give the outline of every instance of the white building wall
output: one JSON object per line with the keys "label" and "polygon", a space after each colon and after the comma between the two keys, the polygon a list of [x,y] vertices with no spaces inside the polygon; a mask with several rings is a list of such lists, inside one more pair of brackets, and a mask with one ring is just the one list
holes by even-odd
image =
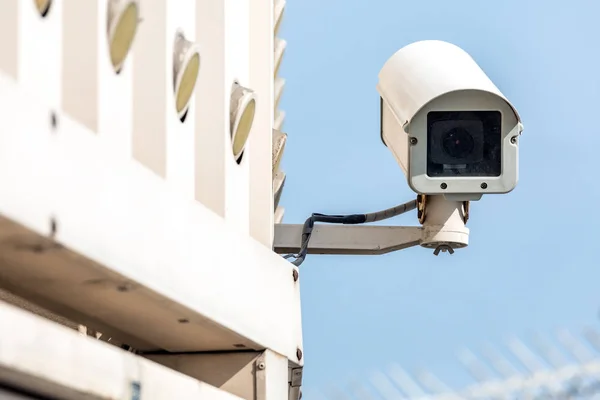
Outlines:
{"label": "white building wall", "polygon": [[275,137],[273,141],[273,167],[272,171],[273,177],[273,194],[277,202],[274,206],[274,223],[281,223],[285,212],[283,206],[278,204],[278,200],[281,194],[285,180],[285,172],[281,170],[280,165],[281,160],[285,146],[287,135],[282,132],[285,113],[279,109],[279,104],[282,97],[285,85],[285,79],[281,77],[279,72],[283,59],[287,43],[279,37],[279,34],[285,12],[286,0],[274,0],[273,9],[274,40],[273,43],[273,76],[274,80],[273,89],[273,127],[277,132],[279,137]]}
{"label": "white building wall", "polygon": [[196,116],[194,112],[188,112],[182,123],[176,111],[174,90],[173,54],[176,35],[181,32],[189,41],[195,41],[195,0],[141,0],[141,22],[132,52],[133,76],[133,156],[159,175],[163,177],[179,191],[192,200],[195,195],[194,160],[195,124]]}
{"label": "white building wall", "polygon": [[[107,36],[108,0],[52,0],[49,12],[40,22],[44,24],[62,16],[62,53],[59,44],[55,47],[49,60],[62,57],[62,74],[60,78],[62,93],[62,109],[97,134],[113,149],[115,156],[131,157],[131,137],[133,109],[132,100],[132,58],[128,57],[120,73],[116,74],[110,62]],[[34,1],[23,1],[23,7],[33,7]],[[39,41],[36,46],[43,46]]]}
{"label": "white building wall", "polygon": [[[197,93],[203,93],[202,99],[198,99],[196,111],[196,198],[239,228],[267,246],[271,246],[273,235],[272,151],[272,139],[274,99],[273,68],[273,27],[273,0],[227,0],[220,2],[197,0],[197,40],[203,49],[203,68],[206,73],[201,76]],[[229,93],[234,80],[256,92],[257,106],[252,132],[241,163],[237,164],[232,156],[229,132]]]}
{"label": "white building wall", "polygon": [[60,56],[63,48],[63,26],[62,3],[57,3],[51,18],[42,19],[34,5],[34,1],[2,0],[0,14],[0,70],[19,80],[24,89],[30,91],[49,103],[53,107],[61,107],[61,80],[62,60]]}
{"label": "white building wall", "polygon": [[[276,108],[275,100],[280,98],[283,81],[277,77],[276,66],[280,64],[282,40],[274,36],[286,1],[280,0],[140,0],[140,21],[133,46],[118,74],[110,64],[107,34],[108,5],[112,0],[52,0],[48,15],[41,17],[34,0],[4,0],[0,16],[0,68],[19,80],[21,84],[64,111],[99,135],[117,156],[134,158],[165,179],[182,195],[201,202],[240,231],[271,248],[273,237],[274,208],[273,199],[273,129],[283,115]],[[175,112],[173,90],[173,45],[176,31],[181,31],[200,47],[201,67],[194,95],[185,121],[181,122]],[[234,80],[255,92],[257,105],[252,131],[240,164],[234,160],[231,148],[230,129],[230,95]]]}
{"label": "white building wall", "polygon": [[[32,251],[38,256],[18,257],[19,263],[7,261],[0,289],[60,317],[56,322],[102,332],[142,352],[160,349],[180,353],[254,351],[275,357],[265,374],[267,398],[279,399],[297,391],[303,361],[298,269],[271,251],[275,216],[280,220],[283,209],[274,210],[273,192],[275,141],[279,150],[286,136],[274,130],[276,106],[283,85],[274,86],[282,48],[276,51],[274,29],[284,3],[271,0],[51,0],[48,14],[37,9],[45,0],[4,0],[0,2],[0,96],[2,157],[2,235],[28,243],[22,248],[15,244],[13,251]],[[200,51],[200,70],[185,120],[175,106],[175,36],[180,32]],[[231,97],[234,81],[256,95],[256,111],[244,156],[236,161],[231,143]],[[114,32],[115,10],[130,6],[139,4],[131,20],[136,28],[133,43],[123,63],[115,66],[109,38]],[[153,398],[178,397],[170,392]]]}
{"label": "white building wall", "polygon": [[[225,75],[224,90],[229,94],[234,81],[238,81],[241,85],[253,89],[250,84],[249,67],[250,53],[249,48],[250,0],[223,0],[225,8],[225,61],[224,65]],[[225,184],[225,218],[245,233],[249,233],[250,210],[249,181],[249,172],[252,155],[248,145],[240,164],[236,163],[232,156],[231,145],[229,141],[227,145],[225,167],[226,171]],[[252,143],[256,137],[264,134],[254,125],[249,139]],[[229,108],[230,98],[226,96],[226,109],[231,112]],[[257,98],[257,104],[265,100]]]}
{"label": "white building wall", "polygon": [[256,90],[259,101],[257,105],[257,117],[255,121],[256,129],[262,133],[254,137],[250,144],[249,164],[250,168],[250,234],[261,243],[270,244],[273,240],[273,211],[271,146],[272,140],[274,92],[273,91],[273,64],[272,60],[273,48],[273,0],[249,0],[250,8],[249,18],[250,44],[249,76],[251,86]]}

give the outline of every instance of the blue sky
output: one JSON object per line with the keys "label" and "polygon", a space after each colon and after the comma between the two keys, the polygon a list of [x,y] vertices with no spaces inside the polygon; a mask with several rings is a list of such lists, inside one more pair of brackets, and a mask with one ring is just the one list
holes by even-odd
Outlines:
{"label": "blue sky", "polygon": [[[287,113],[284,129],[290,136],[282,166],[288,177],[281,202],[286,208],[285,222],[300,223],[312,212],[345,213],[376,211],[414,198],[396,161],[379,140],[377,76],[386,59],[403,46],[418,40],[439,38],[465,48],[520,111],[525,127],[520,148],[520,183],[510,195],[491,195],[472,205],[470,247],[454,254],[434,257],[428,249],[415,248],[388,255],[368,257],[310,256],[301,267],[305,362],[304,392],[383,368],[394,361],[409,369],[426,367],[453,387],[468,382],[454,354],[465,345],[476,350],[488,342],[498,346],[513,334],[527,341],[536,331],[551,335],[559,326],[577,330],[596,323],[600,301],[600,264],[596,247],[599,243],[600,157],[600,46],[600,2],[595,0],[535,1],[432,0],[428,1],[288,0],[281,35],[289,43],[280,73],[287,80],[281,106]],[[415,213],[391,221],[398,224],[417,225]]]}

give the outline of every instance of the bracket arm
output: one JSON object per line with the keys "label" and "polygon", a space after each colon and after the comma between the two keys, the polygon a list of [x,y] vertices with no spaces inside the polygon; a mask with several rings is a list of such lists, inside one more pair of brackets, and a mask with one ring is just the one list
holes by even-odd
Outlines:
{"label": "bracket arm", "polygon": [[[379,255],[419,245],[422,237],[422,227],[405,226],[355,225],[337,225],[315,224],[308,247],[308,254],[353,255]],[[298,253],[300,249],[303,228],[303,224],[275,224],[274,251],[279,254]]]}

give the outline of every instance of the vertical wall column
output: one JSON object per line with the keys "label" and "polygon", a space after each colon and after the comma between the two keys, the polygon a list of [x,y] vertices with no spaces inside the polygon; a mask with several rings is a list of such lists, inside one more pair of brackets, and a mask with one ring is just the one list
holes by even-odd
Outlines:
{"label": "vertical wall column", "polygon": [[[196,199],[226,219],[231,226],[245,233],[249,232],[249,165],[252,155],[249,146],[245,148],[241,156],[235,157],[232,145],[232,121],[244,114],[241,104],[248,105],[246,96],[232,98],[235,83],[244,88],[252,89],[249,74],[249,21],[250,5],[249,0],[225,0],[217,2],[210,0],[196,0],[196,38],[203,52],[203,65],[198,84],[196,110]],[[256,128],[252,126],[249,141],[256,135]],[[248,120],[241,118],[241,124],[248,122],[252,125],[252,119]],[[262,100],[257,98],[255,104]]]}
{"label": "vertical wall column", "polygon": [[[281,66],[287,45],[287,42],[279,37],[275,37],[274,42],[273,60],[274,62],[274,79],[279,76],[279,70]],[[274,129],[279,130],[283,130],[283,124],[285,117],[285,112],[282,110],[276,110],[274,118]],[[279,20],[277,26],[281,23],[281,19],[283,14],[283,9],[279,16]],[[281,7],[285,7],[285,1],[284,3]]]}
{"label": "vertical wall column", "polygon": [[18,78],[18,65],[20,28],[20,10],[25,3],[20,0],[5,0],[0,17],[0,50],[0,70],[16,79]]}
{"label": "vertical wall column", "polygon": [[225,202],[226,162],[232,162],[228,136],[229,128],[229,91],[226,87],[224,67],[225,63],[226,41],[225,18],[225,1],[196,0],[196,41],[202,49],[202,70],[198,79],[195,107],[195,198],[221,217],[225,217]]}
{"label": "vertical wall column", "polygon": [[[63,109],[66,113],[98,134],[106,145],[110,146],[116,156],[131,157],[132,99],[132,58],[129,50],[131,43],[135,38],[139,7],[137,1],[129,0],[63,0],[63,73],[62,77]],[[109,40],[112,44],[109,49]]]}
{"label": "vertical wall column", "polygon": [[39,100],[45,102],[51,107],[60,108],[61,92],[60,82],[61,74],[62,28],[62,1],[3,0],[0,15],[0,69],[17,79],[22,88],[28,91]]}
{"label": "vertical wall column", "polygon": [[285,79],[281,77],[277,76],[276,78],[275,76],[274,87],[274,111],[278,109],[281,98],[285,85]]}
{"label": "vertical wall column", "polygon": [[167,181],[173,184],[189,198],[194,200],[195,194],[195,115],[193,102],[197,79],[202,72],[202,53],[195,41],[195,0],[165,0],[167,5],[167,64],[173,67],[166,69],[170,71],[168,83],[172,95],[176,91],[175,95],[168,96],[167,111],[170,128],[167,132]]}
{"label": "vertical wall column", "polygon": [[279,37],[279,32],[285,11],[286,0],[274,0],[273,9],[274,26],[273,56],[274,99],[273,104],[274,113],[273,118],[273,139],[272,143],[273,159],[273,178],[272,189],[274,201],[274,209],[273,222],[277,224],[282,222],[285,212],[284,207],[279,205],[285,182],[286,176],[285,172],[279,168],[283,155],[287,139],[287,135],[282,130],[285,113],[279,109],[279,106],[285,85],[285,80],[279,76],[279,72],[286,46],[286,42]]}
{"label": "vertical wall column", "polygon": [[[228,145],[226,151],[226,191],[225,206],[226,210],[225,219],[244,234],[249,234],[249,213],[250,207],[249,184],[249,167],[253,157],[251,144],[261,132],[256,129],[256,113],[248,139],[248,144],[245,149],[242,158],[236,161],[234,157],[231,142],[231,134],[230,123],[236,112],[235,104],[231,100],[232,86],[234,82],[238,82],[241,86],[254,90],[251,84],[249,69],[250,43],[249,33],[250,15],[250,0],[223,0],[225,4],[225,26],[226,30],[225,55],[225,82],[226,102],[228,106],[228,127],[227,131]],[[261,103],[264,99],[256,97],[256,104]]]}
{"label": "vertical wall column", "polygon": [[273,178],[272,151],[272,132],[274,111],[273,50],[274,35],[273,0],[250,0],[250,84],[257,94],[257,105],[252,137],[249,144],[251,154],[250,163],[250,234],[257,240],[270,248],[273,240],[273,197],[272,182]]}
{"label": "vertical wall column", "polygon": [[134,64],[133,69],[133,124],[132,151],[135,158],[159,175],[163,177],[187,197],[194,198],[195,192],[195,154],[194,143],[196,114],[193,102],[197,78],[202,72],[202,54],[195,42],[195,0],[141,0],[141,22],[133,51]]}

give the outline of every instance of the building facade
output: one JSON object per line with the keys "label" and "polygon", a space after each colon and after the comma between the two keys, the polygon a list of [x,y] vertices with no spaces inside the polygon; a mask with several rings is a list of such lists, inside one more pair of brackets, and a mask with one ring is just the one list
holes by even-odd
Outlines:
{"label": "building facade", "polygon": [[[56,397],[68,390],[104,398],[174,399],[195,397],[202,392],[212,399],[298,399],[303,363],[298,269],[273,252],[274,224],[284,216],[278,203],[286,176],[279,167],[287,136],[282,132],[284,113],[278,106],[285,82],[278,74],[287,43],[278,34],[286,2],[281,0],[7,0],[0,3],[0,181],[0,242],[5,245],[0,257],[0,342],[14,349],[37,345],[40,352],[14,360],[7,351],[0,354],[0,386],[15,373],[31,385],[41,375],[57,384],[43,394]],[[130,349],[135,353],[107,351],[103,344],[72,330],[78,330]],[[52,339],[52,346],[26,342],[23,331]],[[106,369],[105,358],[115,364],[113,375],[104,377],[90,366]],[[86,366],[57,358],[59,348],[72,359],[88,357]],[[173,369],[190,376],[185,390],[174,382],[183,382]],[[143,389],[162,381],[169,390]],[[123,387],[137,391],[142,393],[124,397]],[[157,371],[147,358],[169,368]]]}
{"label": "building facade", "polygon": [[[273,129],[281,130],[285,113],[278,107],[285,82],[278,74],[287,42],[277,35],[285,8],[285,0],[141,0],[136,14],[137,26],[128,27],[134,34],[131,44],[121,43],[123,58],[117,70],[111,64],[110,13],[119,13],[128,1],[115,0],[48,0],[12,1],[2,3],[0,49],[0,68],[101,136],[120,154],[131,155],[187,196],[196,199],[239,229],[270,248],[273,236],[273,176],[274,172]],[[199,70],[184,122],[180,121],[175,105],[173,59],[178,33],[198,48]],[[240,160],[232,154],[231,122],[232,88],[234,82],[252,91],[256,97],[254,118],[248,141]]]}

